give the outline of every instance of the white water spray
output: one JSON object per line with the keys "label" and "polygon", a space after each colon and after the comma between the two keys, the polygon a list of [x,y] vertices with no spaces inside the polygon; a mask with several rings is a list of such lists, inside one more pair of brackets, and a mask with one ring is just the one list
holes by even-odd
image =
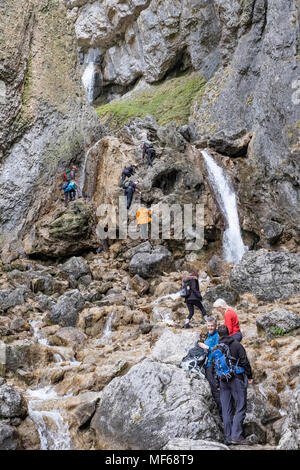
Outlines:
{"label": "white water spray", "polygon": [[222,168],[218,166],[206,149],[201,152],[207,167],[208,175],[213,187],[217,201],[226,221],[226,228],[223,237],[223,241],[224,259],[228,262],[238,263],[247,249],[242,240],[238,215],[236,197],[234,191],[229,182]]}
{"label": "white water spray", "polygon": [[96,62],[99,61],[100,53],[99,49],[94,49],[90,48],[84,60],[84,64],[86,64],[82,77],[82,82],[85,89],[88,102],[91,104],[94,102],[94,96],[96,80]]}

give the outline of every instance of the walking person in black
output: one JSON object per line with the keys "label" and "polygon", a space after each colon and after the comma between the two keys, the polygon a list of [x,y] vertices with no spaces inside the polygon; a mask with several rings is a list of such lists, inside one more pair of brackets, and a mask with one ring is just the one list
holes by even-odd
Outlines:
{"label": "walking person in black", "polygon": [[138,183],[137,181],[135,182],[130,181],[124,193],[127,198],[127,209],[128,211],[131,205],[134,193],[137,192],[141,195],[141,193],[137,188]]}
{"label": "walking person in black", "polygon": [[198,307],[201,311],[205,322],[207,319],[207,314],[205,309],[202,303],[202,298],[199,287],[199,274],[196,272],[192,272],[188,277],[183,280],[183,282],[189,294],[185,297],[185,301],[187,305],[189,313],[188,317],[185,322],[184,328],[192,328],[190,321],[194,314],[194,306]]}
{"label": "walking person in black", "polygon": [[121,180],[120,187],[122,187],[124,182],[126,178],[130,178],[132,175],[136,173],[136,166],[134,165],[130,165],[129,167],[125,167],[123,171],[121,176]]}
{"label": "walking person in black", "polygon": [[145,141],[143,145],[143,152],[142,156],[144,159],[145,155],[147,156],[148,166],[153,166],[152,162],[156,155],[156,152],[154,148],[153,149],[153,144],[149,141]]}
{"label": "walking person in black", "polygon": [[229,347],[230,355],[234,366],[237,365],[244,370],[244,372],[234,374],[232,378],[227,381],[220,378],[216,372],[216,366],[213,360],[216,379],[218,381],[220,390],[220,398],[222,410],[222,417],[224,428],[225,436],[227,444],[244,445],[251,445],[251,442],[243,438],[243,423],[246,415],[247,397],[247,385],[253,383],[252,372],[251,367],[245,349],[240,343],[229,336],[229,331],[226,325],[223,325],[218,328],[219,340],[219,344],[223,343]]}

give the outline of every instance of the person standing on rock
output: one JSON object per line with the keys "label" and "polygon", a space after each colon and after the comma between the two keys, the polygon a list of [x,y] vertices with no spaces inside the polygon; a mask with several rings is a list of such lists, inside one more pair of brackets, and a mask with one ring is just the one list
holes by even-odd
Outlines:
{"label": "person standing on rock", "polygon": [[217,381],[215,377],[214,371],[211,354],[213,347],[217,345],[219,341],[219,335],[217,329],[217,323],[215,317],[207,317],[206,324],[208,333],[207,338],[204,343],[200,342],[198,343],[200,347],[208,351],[208,359],[206,365],[204,366],[205,372],[205,376],[209,383],[213,397],[217,406],[218,412],[222,420],[222,408],[220,398],[220,393]]}
{"label": "person standing on rock", "polygon": [[136,173],[136,166],[134,165],[130,165],[129,167],[125,167],[122,173],[121,178],[121,182],[119,186],[122,187],[124,182],[126,178],[130,178],[132,175]]}
{"label": "person standing on rock", "polygon": [[71,180],[75,180],[75,175],[77,168],[74,164],[71,169],[72,170],[67,171],[64,175],[64,178],[66,182],[70,182]]}
{"label": "person standing on rock", "polygon": [[193,272],[186,278],[182,281],[187,292],[187,294],[185,297],[185,301],[187,305],[189,313],[188,317],[185,322],[184,328],[193,328],[190,324],[190,320],[191,320],[194,314],[194,306],[198,307],[201,311],[205,321],[207,320],[207,314],[205,309],[202,303],[202,297],[200,292],[199,283],[199,275],[197,272]]}
{"label": "person standing on rock", "polygon": [[65,200],[65,207],[69,206],[68,205],[68,201],[70,198],[70,201],[74,201],[76,197],[76,193],[77,187],[76,182],[73,180],[72,179],[68,185],[64,188]]}
{"label": "person standing on rock", "polygon": [[150,216],[152,213],[152,211],[144,207],[140,207],[136,213],[137,225],[139,225],[140,229],[141,239],[145,242],[148,238],[148,225],[151,221],[151,217]]}
{"label": "person standing on rock", "polygon": [[245,350],[243,346],[229,335],[229,331],[226,325],[223,325],[218,328],[219,340],[219,345],[224,344],[228,346],[231,360],[245,372],[233,374],[232,378],[227,378],[226,380],[217,374],[217,366],[214,357],[214,350],[212,353],[214,371],[217,383],[219,383],[220,393],[220,398],[222,410],[222,417],[226,441],[227,444],[242,445],[252,445],[248,440],[243,438],[243,423],[246,415],[247,397],[247,385],[253,383],[252,372],[250,364]]}
{"label": "person standing on rock", "polygon": [[141,195],[141,192],[137,189],[138,181],[134,182],[130,181],[124,192],[125,195],[127,199],[127,209],[128,211],[131,205],[134,193],[137,192]]}
{"label": "person standing on rock", "polygon": [[144,160],[145,155],[147,156],[148,166],[153,166],[152,162],[156,155],[155,148],[154,150],[153,143],[149,141],[145,141],[142,148],[143,152],[142,156]]}
{"label": "person standing on rock", "polygon": [[224,323],[227,327],[229,331],[229,336],[230,336],[235,340],[240,342],[242,339],[242,334],[240,330],[238,317],[235,311],[227,305],[227,303],[222,299],[218,299],[213,303],[213,308],[217,308],[215,309],[222,314],[224,319]]}

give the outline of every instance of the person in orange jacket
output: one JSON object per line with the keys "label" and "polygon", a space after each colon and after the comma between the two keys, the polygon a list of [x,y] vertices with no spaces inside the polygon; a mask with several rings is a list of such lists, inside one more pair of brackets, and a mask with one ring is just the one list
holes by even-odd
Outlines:
{"label": "person in orange jacket", "polygon": [[214,302],[213,307],[223,315],[224,319],[224,323],[227,327],[229,331],[229,336],[235,340],[240,342],[242,339],[242,334],[240,330],[238,317],[235,311],[227,305],[227,303],[222,299],[218,299]]}
{"label": "person in orange jacket", "polygon": [[138,210],[136,214],[137,224],[140,228],[141,237],[144,241],[148,239],[148,225],[151,221],[151,219],[150,215],[152,214],[152,210],[150,210],[142,206]]}

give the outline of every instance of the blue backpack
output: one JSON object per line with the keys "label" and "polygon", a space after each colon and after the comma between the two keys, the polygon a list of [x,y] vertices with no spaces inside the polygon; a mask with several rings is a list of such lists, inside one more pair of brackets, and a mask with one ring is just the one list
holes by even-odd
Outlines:
{"label": "blue backpack", "polygon": [[218,343],[212,350],[212,355],[211,355],[213,363],[214,364],[217,376],[220,380],[228,382],[238,374],[241,374],[245,372],[244,368],[238,365],[238,360],[232,357],[231,358],[229,346],[223,343]]}

